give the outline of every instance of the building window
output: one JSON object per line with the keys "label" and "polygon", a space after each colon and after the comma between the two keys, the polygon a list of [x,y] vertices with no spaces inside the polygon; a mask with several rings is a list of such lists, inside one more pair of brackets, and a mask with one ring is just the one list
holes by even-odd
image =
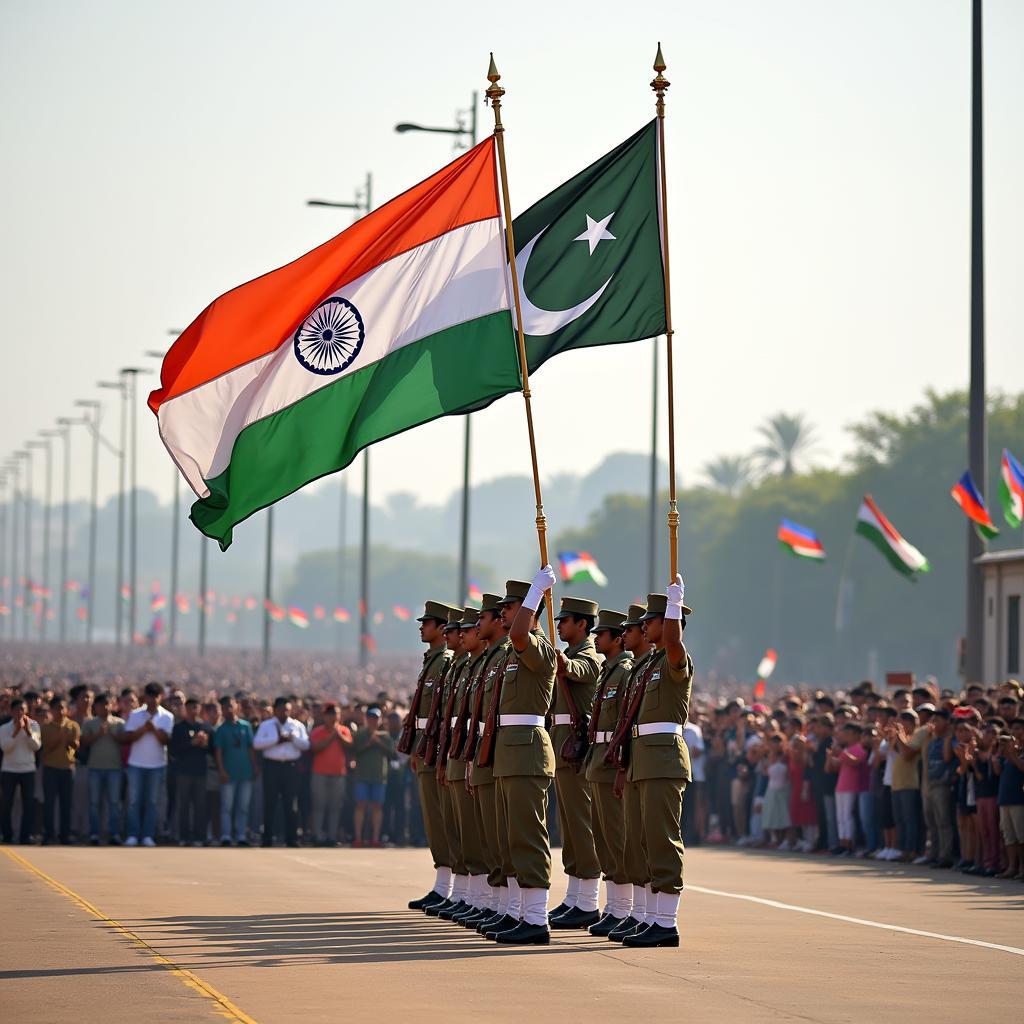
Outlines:
{"label": "building window", "polygon": [[1019,595],[1008,596],[1007,613],[1007,674],[1014,674],[1020,671],[1021,596]]}

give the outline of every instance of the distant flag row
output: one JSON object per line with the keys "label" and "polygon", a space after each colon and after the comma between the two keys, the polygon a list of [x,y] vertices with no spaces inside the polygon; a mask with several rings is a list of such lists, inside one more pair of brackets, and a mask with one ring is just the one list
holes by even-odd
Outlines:
{"label": "distant flag row", "polygon": [[558,553],[562,582],[568,585],[578,583],[591,583],[600,587],[605,587],[608,583],[608,579],[599,567],[597,561],[587,552],[566,551]]}

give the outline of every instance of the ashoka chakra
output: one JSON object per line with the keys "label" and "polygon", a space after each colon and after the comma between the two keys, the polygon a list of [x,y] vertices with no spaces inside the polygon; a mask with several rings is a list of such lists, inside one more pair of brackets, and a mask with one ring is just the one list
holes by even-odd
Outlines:
{"label": "ashoka chakra", "polygon": [[327,375],[337,374],[350,365],[360,350],[365,336],[363,321],[357,309],[348,301],[342,298],[329,298],[322,303],[301,323],[294,336],[294,348],[297,359],[306,369],[316,374]]}

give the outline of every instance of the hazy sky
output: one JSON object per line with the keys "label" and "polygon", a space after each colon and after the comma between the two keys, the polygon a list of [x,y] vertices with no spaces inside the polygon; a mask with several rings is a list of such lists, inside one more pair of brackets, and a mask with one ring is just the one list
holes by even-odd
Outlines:
{"label": "hazy sky", "polygon": [[[485,82],[488,49],[494,49],[503,78],[513,208],[516,213],[627,136],[653,115],[650,64],[659,38],[669,65],[668,179],[677,357],[678,446],[683,478],[693,482],[711,457],[750,450],[758,423],[776,410],[805,412],[818,427],[826,461],[845,451],[844,426],[872,408],[905,410],[928,388],[964,387],[968,364],[970,0],[761,0],[631,5],[609,2],[481,4],[289,2],[4,0],[0,5],[0,300],[5,320],[1,458],[96,391],[94,382],[168,344],[167,328],[186,326],[214,296],[307,250],[350,223],[349,213],[304,207],[310,195],[349,199],[369,169],[379,204],[452,158],[449,137],[394,134],[397,120],[447,124]],[[1024,387],[1024,118],[1024,5],[1017,0],[986,2],[987,313],[990,388]],[[535,393],[542,473],[589,469],[610,449],[647,449],[650,411],[650,342],[560,356],[536,376]],[[445,419],[374,448],[375,491],[416,490],[424,501],[440,500],[459,484],[461,421]],[[474,477],[529,471],[520,398],[511,395],[475,419]],[[144,401],[140,393],[141,483],[169,495],[172,470]],[[108,493],[115,483],[113,459],[105,459],[101,484]],[[87,467],[75,465],[74,492],[86,493]],[[116,432],[116,405],[109,401],[105,431]]]}

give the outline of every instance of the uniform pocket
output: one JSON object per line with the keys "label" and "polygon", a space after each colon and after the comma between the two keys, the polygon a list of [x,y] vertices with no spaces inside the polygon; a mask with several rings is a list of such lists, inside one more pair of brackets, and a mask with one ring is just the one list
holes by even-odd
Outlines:
{"label": "uniform pocket", "polygon": [[532,743],[535,731],[532,726],[504,726],[501,730],[506,745],[515,746],[528,745]]}
{"label": "uniform pocket", "polygon": [[648,685],[644,693],[643,706],[645,709],[658,707],[660,703],[660,681]]}

